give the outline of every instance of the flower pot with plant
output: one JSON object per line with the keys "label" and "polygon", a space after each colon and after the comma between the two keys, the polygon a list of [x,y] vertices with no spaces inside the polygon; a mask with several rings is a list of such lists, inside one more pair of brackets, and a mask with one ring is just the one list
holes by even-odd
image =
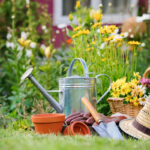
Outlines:
{"label": "flower pot with plant", "polygon": [[116,81],[112,83],[112,87],[111,94],[112,97],[107,100],[110,106],[112,113],[120,112],[121,113],[126,114],[132,117],[135,117],[146,102],[150,96],[150,86],[149,88],[150,83],[150,79],[148,79],[148,75],[150,72],[150,68],[148,68],[145,72],[142,78],[141,77],[139,74],[140,73],[134,73],[134,77],[131,81],[127,81],[126,78],[126,77],[119,79]]}

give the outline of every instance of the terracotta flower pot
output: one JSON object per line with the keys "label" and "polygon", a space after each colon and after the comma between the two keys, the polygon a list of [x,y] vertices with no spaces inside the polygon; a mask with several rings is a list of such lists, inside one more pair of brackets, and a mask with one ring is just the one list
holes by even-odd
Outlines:
{"label": "terracotta flower pot", "polygon": [[74,122],[67,127],[65,129],[63,134],[66,135],[78,135],[76,134],[85,135],[90,135],[90,131],[87,125],[84,123],[80,121],[76,121]]}
{"label": "terracotta flower pot", "polygon": [[56,114],[53,113],[49,114],[41,114],[33,115],[32,117],[32,121],[34,124],[36,132],[42,134],[47,134],[51,133],[56,134],[61,133],[62,127],[65,120],[65,114]]}

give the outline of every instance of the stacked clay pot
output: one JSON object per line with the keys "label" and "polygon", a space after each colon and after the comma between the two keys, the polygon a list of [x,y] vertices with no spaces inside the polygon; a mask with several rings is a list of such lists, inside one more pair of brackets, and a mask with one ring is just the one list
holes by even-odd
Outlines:
{"label": "stacked clay pot", "polygon": [[67,135],[78,135],[76,134],[83,135],[90,135],[90,131],[87,125],[84,123],[80,121],[76,121],[74,122],[65,128],[64,133],[62,134]]}

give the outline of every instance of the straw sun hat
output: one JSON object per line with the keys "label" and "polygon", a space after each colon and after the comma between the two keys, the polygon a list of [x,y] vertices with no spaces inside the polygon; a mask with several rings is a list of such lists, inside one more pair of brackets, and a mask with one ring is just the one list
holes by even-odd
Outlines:
{"label": "straw sun hat", "polygon": [[122,131],[123,131],[127,134],[135,138],[140,139],[150,139],[150,98],[145,105],[141,110],[137,116],[136,118],[132,119],[130,119],[122,120],[119,125]]}

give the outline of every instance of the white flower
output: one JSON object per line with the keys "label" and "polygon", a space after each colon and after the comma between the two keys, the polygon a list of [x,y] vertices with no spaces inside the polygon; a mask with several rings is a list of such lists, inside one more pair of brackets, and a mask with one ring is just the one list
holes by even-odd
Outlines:
{"label": "white flower", "polygon": [[26,55],[27,57],[31,57],[32,55],[32,50],[26,50]]}
{"label": "white flower", "polygon": [[9,40],[10,40],[12,36],[9,32],[6,37],[8,41]]}
{"label": "white flower", "polygon": [[103,6],[103,4],[101,2],[99,5],[99,8],[102,8]]}
{"label": "white flower", "polygon": [[31,0],[26,0],[26,4],[29,5],[30,1]]}
{"label": "white flower", "polygon": [[115,35],[116,36],[120,34],[118,34],[119,30],[120,29],[116,29],[112,34],[109,35],[111,36]]}
{"label": "white flower", "polygon": [[12,15],[11,18],[14,19],[15,17],[15,15]]}
{"label": "white flower", "polygon": [[12,48],[12,50],[15,46],[16,45],[12,42],[7,41],[6,44],[7,49],[8,48]]}
{"label": "white flower", "polygon": [[100,47],[100,49],[104,49],[105,45],[105,43],[102,43]]}
{"label": "white flower", "polygon": [[134,38],[134,35],[132,34],[131,33],[130,38]]}
{"label": "white flower", "polygon": [[43,50],[47,49],[46,48],[46,47],[43,43],[41,46],[42,51]]}
{"label": "white flower", "polygon": [[142,15],[143,20],[150,20],[150,14],[143,14],[143,17]]}
{"label": "white flower", "polygon": [[21,37],[25,38],[23,39],[26,40],[27,38],[27,33],[25,32],[21,32]]}
{"label": "white flower", "polygon": [[112,3],[110,1],[108,4],[108,7],[111,7],[112,5]]}
{"label": "white flower", "polygon": [[124,38],[128,37],[128,32],[124,32]]}
{"label": "white flower", "polygon": [[52,42],[55,42],[55,38],[54,39],[53,37]]}
{"label": "white flower", "polygon": [[98,50],[97,52],[98,56],[100,56],[100,52]]}
{"label": "white flower", "polygon": [[60,29],[67,27],[67,25],[65,24],[59,24],[57,27]]}
{"label": "white flower", "polygon": [[131,27],[128,31],[129,32],[131,32],[132,31]]}
{"label": "white flower", "polygon": [[141,46],[144,47],[145,47],[145,43],[141,43]]}
{"label": "white flower", "polygon": [[42,30],[46,30],[47,29],[46,25],[43,25],[42,28]]}
{"label": "white flower", "polygon": [[143,93],[144,95],[146,92],[146,87],[142,85],[138,85],[137,88],[139,88]]}
{"label": "white flower", "polygon": [[59,34],[61,32],[58,30],[56,30],[56,34]]}
{"label": "white flower", "polygon": [[36,47],[36,43],[35,42],[31,42],[30,45],[31,48],[35,48]]}

